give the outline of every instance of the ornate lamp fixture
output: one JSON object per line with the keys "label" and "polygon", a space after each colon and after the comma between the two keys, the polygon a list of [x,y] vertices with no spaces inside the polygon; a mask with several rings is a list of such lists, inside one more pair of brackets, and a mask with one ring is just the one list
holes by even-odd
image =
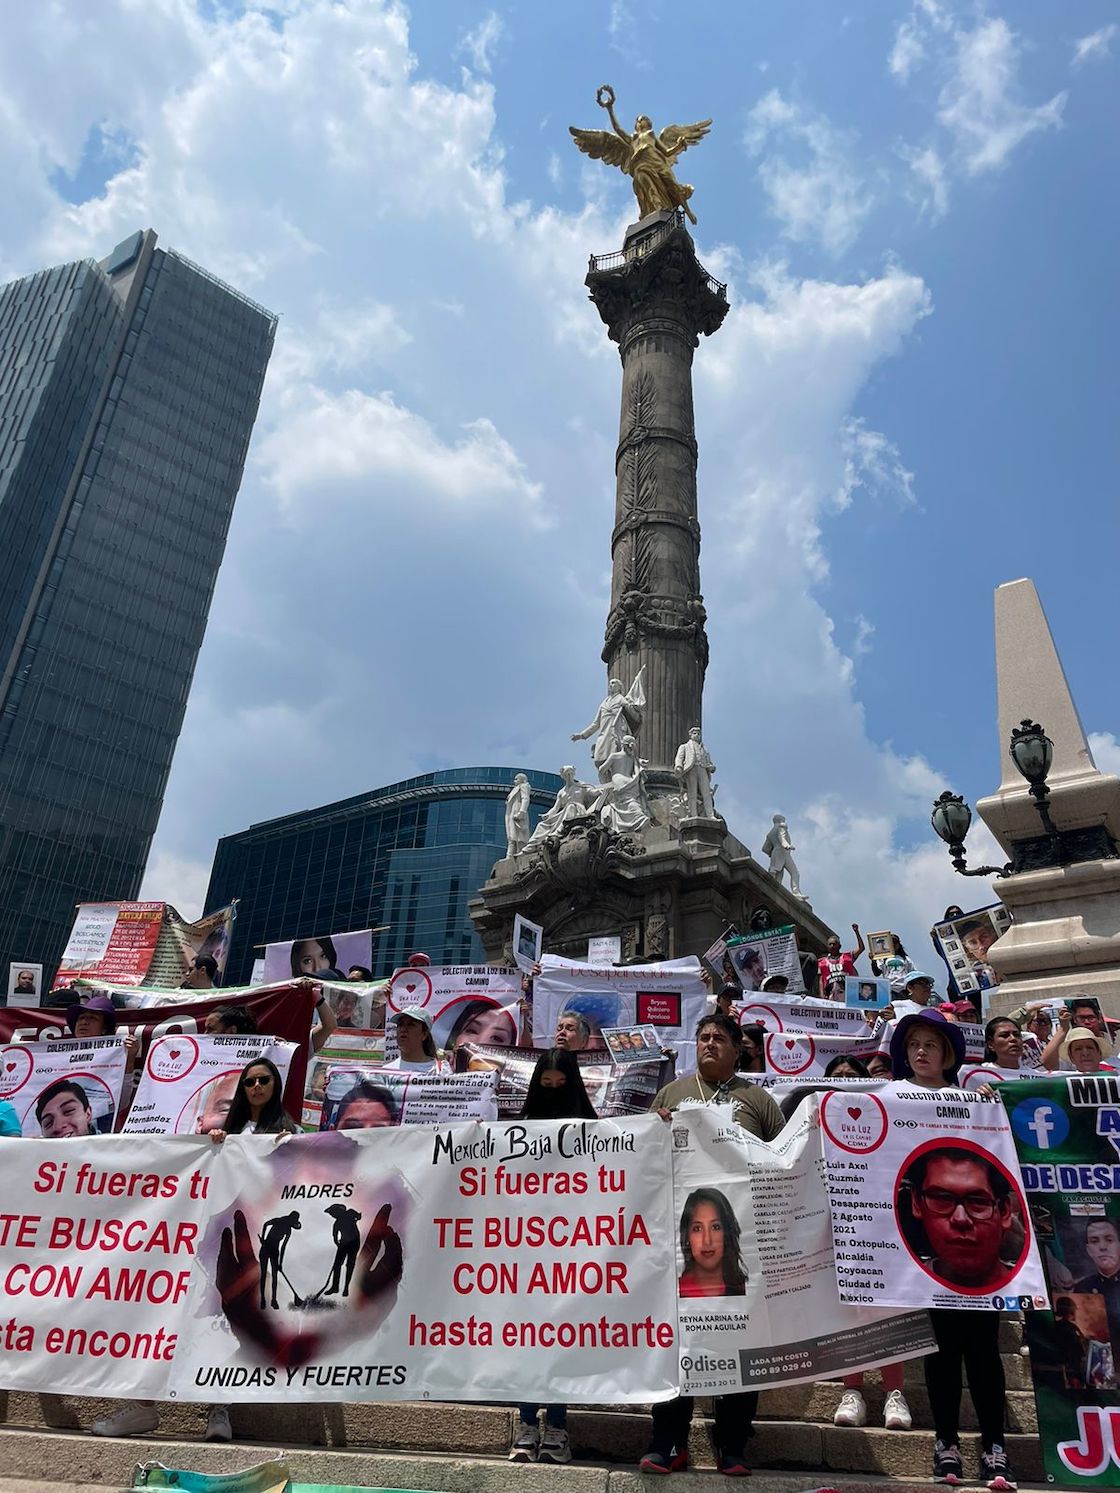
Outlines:
{"label": "ornate lamp fixture", "polygon": [[935,832],[948,846],[955,870],[963,876],[989,876],[1006,877],[1009,873],[1008,865],[1002,868],[990,866],[967,869],[964,842],[971,824],[972,811],[964,798],[946,789],[934,803],[930,821]]}

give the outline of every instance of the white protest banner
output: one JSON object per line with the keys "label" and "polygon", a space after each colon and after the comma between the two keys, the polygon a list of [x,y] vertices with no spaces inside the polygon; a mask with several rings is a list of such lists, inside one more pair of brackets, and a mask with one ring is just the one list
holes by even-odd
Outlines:
{"label": "white protest banner", "polygon": [[669,1128],[652,1115],[622,1121],[517,1123],[325,1133],[269,1144],[264,1137],[230,1137],[209,1190],[207,1223],[194,1260],[194,1277],[172,1370],[172,1392],[182,1400],[521,1399],[552,1403],[640,1402],[671,1397],[678,1382],[672,1236]]}
{"label": "white protest banner", "polygon": [[768,1072],[791,1078],[823,1075],[829,1063],[839,1057],[853,1057],[865,1060],[877,1051],[877,1042],[869,1031],[862,1037],[838,1036],[822,1036],[796,1032],[768,1033],[763,1044],[765,1064]]}
{"label": "white protest banner", "polygon": [[161,1399],[166,1397],[169,1366],[180,1334],[193,1326],[187,1300],[192,1255],[202,1227],[208,1172],[218,1164],[221,1148],[204,1138],[104,1136],[92,1147],[32,1138],[4,1148],[4,1212],[0,1217],[0,1281],[7,1315],[3,1375],[5,1388]]}
{"label": "white protest banner", "polygon": [[734,1010],[742,1025],[759,1024],[768,1032],[791,1032],[854,1037],[866,1035],[871,1029],[864,1014],[829,1001],[802,1000],[796,1002],[763,995],[750,997],[735,1005]]}
{"label": "white protest banner", "polygon": [[999,1083],[1016,1081],[1034,1076],[1029,1070],[1007,1069],[991,1063],[965,1063],[958,1072],[959,1087],[969,1090],[978,1090],[986,1085],[991,1086]]}
{"label": "white protest banner", "polygon": [[952,1088],[929,1089],[901,1082],[872,1094],[828,1093],[819,1100],[836,1252],[846,1251],[853,1266],[837,1278],[842,1301],[896,1306],[1001,1309],[1021,1297],[1045,1307],[1048,1297],[1005,1107],[981,1095]]}
{"label": "white protest banner", "polygon": [[736,1392],[831,1377],[925,1354],[935,1348],[926,1315],[840,1304],[836,1289],[836,1267],[815,1105],[804,1102],[778,1139],[768,1144],[704,1105],[682,1107],[673,1114],[673,1190],[680,1245],[676,1271],[679,1302],[682,1393],[690,1394]]}
{"label": "white protest banner", "polygon": [[312,978],[333,967],[345,975],[352,966],[370,967],[372,960],[372,930],[366,929],[264,945],[265,984],[271,984],[303,977]]}
{"label": "white protest banner", "polygon": [[679,1071],[687,1071],[691,1065],[694,1029],[706,1010],[708,991],[701,978],[699,961],[693,956],[668,961],[618,968],[580,964],[547,954],[542,957],[542,972],[533,982],[533,1040],[539,1046],[549,1046],[560,1014],[570,1010],[583,1015],[591,1027],[590,1051],[607,1052],[601,1029],[652,1025],[665,1045],[677,1050]]}
{"label": "white protest banner", "polygon": [[[659,1054],[618,1066],[604,1060],[604,1053],[582,1051],[574,1054],[590,1101],[601,1119],[648,1112],[652,1100],[662,1085],[664,1063]],[[524,1104],[533,1071],[542,1052],[534,1048],[508,1048],[467,1043],[460,1047],[456,1057],[459,1071],[481,1072],[492,1071],[497,1075],[497,1104],[499,1117],[518,1116]]]}
{"label": "white protest banner", "polygon": [[159,1037],[150,1044],[137,1089],[121,1132],[127,1134],[206,1134],[212,1129],[222,1129],[237,1089],[240,1074],[247,1063],[263,1057],[272,1060],[286,1085],[295,1045],[264,1034],[198,1035],[179,1034]]}
{"label": "white protest banner", "polygon": [[520,1033],[522,991],[520,970],[504,966],[445,965],[398,969],[391,978],[387,1000],[385,1052],[387,1060],[395,1060],[399,1052],[391,1013],[419,1007],[430,1017],[435,1045],[452,1055],[462,1041],[516,1046]]}
{"label": "white protest banner", "polygon": [[123,985],[140,986],[147,976],[163,925],[166,905],[162,902],[113,902],[78,905],[74,923],[55,978],[55,988],[64,988],[80,978],[102,979]]}
{"label": "white protest banner", "polygon": [[790,925],[774,929],[764,930],[727,938],[727,950],[745,992],[758,991],[767,975],[785,975],[789,982],[788,990],[794,994],[801,994],[805,988],[794,926]]}
{"label": "white protest banner", "polygon": [[302,1125],[305,1130],[316,1131],[320,1130],[321,1110],[329,1072],[332,1066],[348,1064],[363,1077],[368,1069],[378,1069],[385,1061],[385,1034],[383,1030],[346,1029],[333,1032],[324,1045],[309,1062],[307,1068],[302,1115]]}
{"label": "white protest banner", "polygon": [[498,1114],[495,1096],[496,1072],[439,1073],[425,1074],[366,1067],[359,1069],[345,1063],[329,1067],[320,1117],[319,1129],[355,1130],[403,1125],[426,1125],[460,1123],[472,1120],[497,1120]]}
{"label": "white protest banner", "polygon": [[41,996],[43,988],[43,964],[19,961],[10,963],[7,991],[7,1004],[18,1007],[37,1006],[41,1004]]}
{"label": "white protest banner", "polygon": [[518,968],[525,974],[531,974],[534,966],[540,958],[543,946],[543,927],[533,923],[519,914],[515,914],[512,941],[514,959]]}
{"label": "white protest banner", "polygon": [[862,1012],[880,1010],[890,1004],[892,994],[889,980],[883,978],[856,976],[846,976],[844,981],[845,999],[846,1007]]}
{"label": "white protest banner", "polygon": [[[10,1102],[16,1110],[24,1137],[68,1138],[100,1135],[112,1130],[125,1073],[126,1055],[123,1036],[8,1045],[0,1048],[0,1099]],[[11,1148],[5,1147],[5,1165]]]}

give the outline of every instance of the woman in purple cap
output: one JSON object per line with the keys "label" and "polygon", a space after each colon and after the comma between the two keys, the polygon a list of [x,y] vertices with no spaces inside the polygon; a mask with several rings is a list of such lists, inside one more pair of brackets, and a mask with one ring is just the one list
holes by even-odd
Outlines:
{"label": "woman in purple cap", "polygon": [[[937,1308],[928,1312],[939,1351],[922,1359],[936,1435],[933,1472],[934,1480],[956,1486],[964,1480],[959,1442],[959,1420],[963,1365],[978,1420],[982,1444],[982,1474],[991,1493],[1008,1493],[1016,1487],[1005,1449],[1005,1378],[998,1342],[1000,1312]],[[963,1032],[934,1008],[900,1018],[891,1039],[890,1050],[896,1084],[931,1089],[954,1086],[967,1052]],[[946,1193],[952,1217],[973,1218],[971,1194],[953,1208],[953,1197]],[[977,1208],[998,1206],[978,1196]],[[932,1209],[931,1189],[922,1195]],[[940,1210],[944,1199],[938,1195],[936,1207]]]}

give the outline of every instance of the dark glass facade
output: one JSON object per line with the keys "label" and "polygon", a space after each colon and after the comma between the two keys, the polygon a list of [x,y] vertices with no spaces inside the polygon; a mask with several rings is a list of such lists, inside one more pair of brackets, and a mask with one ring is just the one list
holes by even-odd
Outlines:
{"label": "dark glass facade", "polygon": [[179,255],[159,248],[148,230],[125,240],[104,262],[77,262],[33,275],[0,289],[0,970],[15,958],[56,965],[78,901],[135,898],[158,816],[240,480],[275,330],[275,318]]}
{"label": "dark glass facade", "polygon": [[224,983],[245,984],[264,943],[390,925],[374,938],[374,973],[385,976],[417,949],[427,952],[435,963],[482,962],[485,957],[468,912],[468,904],[505,850],[504,804],[516,771],[524,770],[532,787],[531,824],[551,805],[562,781],[556,774],[511,768],[483,767],[444,770],[418,776],[344,801],[265,822],[219,840],[207,895],[206,908],[217,908],[240,898]]}

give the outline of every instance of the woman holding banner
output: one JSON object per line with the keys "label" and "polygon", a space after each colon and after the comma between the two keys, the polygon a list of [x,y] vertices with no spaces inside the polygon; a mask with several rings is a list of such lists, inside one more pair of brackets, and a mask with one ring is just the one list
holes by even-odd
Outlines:
{"label": "woman holding banner", "polygon": [[[553,1047],[542,1052],[531,1076],[525,1101],[520,1114],[520,1119],[545,1120],[597,1119],[596,1112],[587,1093],[576,1056],[570,1051]],[[545,1425],[542,1433],[538,1426],[540,1405],[525,1403],[519,1405],[519,1422],[509,1454],[509,1461],[521,1463],[536,1461],[554,1464],[567,1464],[572,1458],[567,1423],[567,1405],[544,1405]]]}
{"label": "woman holding banner", "polygon": [[[963,1365],[978,1421],[982,1443],[981,1468],[991,1493],[1013,1493],[1016,1487],[1005,1449],[1005,1376],[998,1343],[999,1312],[937,1307],[928,1313],[939,1351],[922,1359],[935,1429],[933,1479],[954,1485],[964,1480],[959,1441],[959,1421]],[[1003,1226],[1003,1205],[998,1196],[990,1196],[983,1167],[972,1160],[967,1176],[956,1176],[967,1163],[954,1163],[951,1150],[941,1159],[930,1158],[916,1192],[911,1191],[910,1206],[916,1218],[926,1219],[942,1233],[988,1233]],[[938,1011],[929,1009],[899,1019],[890,1042],[892,1065],[897,1083],[931,1089],[955,1086],[966,1052],[965,1035]]]}

